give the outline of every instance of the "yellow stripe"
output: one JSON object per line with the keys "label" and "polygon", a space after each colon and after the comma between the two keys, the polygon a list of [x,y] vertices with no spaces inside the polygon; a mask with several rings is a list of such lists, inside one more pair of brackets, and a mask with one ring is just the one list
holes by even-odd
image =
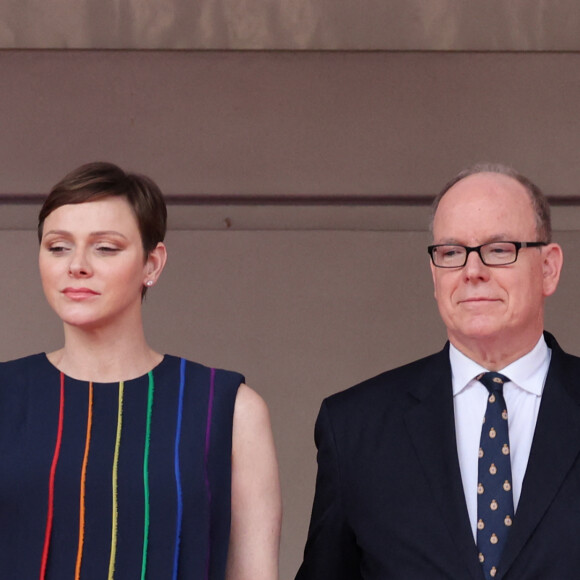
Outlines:
{"label": "yellow stripe", "polygon": [[121,436],[124,386],[124,381],[119,382],[119,392],[118,413],[116,439],[113,465],[112,482],[112,502],[113,506],[112,517],[112,523],[111,546],[109,567],[108,580],[113,580],[114,576],[117,542],[118,503],[118,465]]}
{"label": "yellow stripe", "polygon": [[85,501],[86,479],[86,473],[90,446],[93,406],[93,383],[89,382],[89,394],[86,439],[81,475],[80,503],[79,526],[79,535],[77,556],[75,572],[75,580],[80,579],[84,539],[85,521]]}

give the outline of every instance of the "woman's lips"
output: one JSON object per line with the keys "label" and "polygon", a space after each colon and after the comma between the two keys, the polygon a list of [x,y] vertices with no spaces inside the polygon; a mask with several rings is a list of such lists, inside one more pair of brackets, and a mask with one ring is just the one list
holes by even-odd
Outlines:
{"label": "woman's lips", "polygon": [[99,293],[89,288],[80,287],[82,288],[66,287],[62,292],[66,297],[75,300],[81,300],[90,298],[98,295]]}

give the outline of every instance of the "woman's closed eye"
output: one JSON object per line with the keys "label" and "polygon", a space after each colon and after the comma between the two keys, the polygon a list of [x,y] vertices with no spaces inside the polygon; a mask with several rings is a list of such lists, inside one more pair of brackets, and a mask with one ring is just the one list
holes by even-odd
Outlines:
{"label": "woman's closed eye", "polygon": [[56,255],[61,254],[65,252],[70,249],[70,248],[64,245],[55,244],[48,247],[47,250],[51,253]]}
{"label": "woman's closed eye", "polygon": [[102,254],[109,255],[115,254],[121,251],[121,248],[115,246],[105,245],[97,245],[96,248],[95,248],[97,252]]}

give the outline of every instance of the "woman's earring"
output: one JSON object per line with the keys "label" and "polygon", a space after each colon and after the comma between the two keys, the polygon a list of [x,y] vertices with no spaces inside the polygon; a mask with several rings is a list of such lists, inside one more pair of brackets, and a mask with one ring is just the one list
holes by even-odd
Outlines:
{"label": "woman's earring", "polygon": [[148,280],[146,283],[147,288],[148,287],[151,287],[153,285],[153,281],[152,280]]}

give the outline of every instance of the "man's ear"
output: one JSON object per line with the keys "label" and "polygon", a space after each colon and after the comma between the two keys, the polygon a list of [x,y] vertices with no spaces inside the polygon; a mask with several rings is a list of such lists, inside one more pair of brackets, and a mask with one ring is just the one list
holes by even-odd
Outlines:
{"label": "man's ear", "polygon": [[550,296],[555,292],[558,285],[563,264],[563,252],[561,246],[555,243],[552,243],[542,248],[542,252],[543,260],[542,264],[543,274],[543,290],[544,296]]}

